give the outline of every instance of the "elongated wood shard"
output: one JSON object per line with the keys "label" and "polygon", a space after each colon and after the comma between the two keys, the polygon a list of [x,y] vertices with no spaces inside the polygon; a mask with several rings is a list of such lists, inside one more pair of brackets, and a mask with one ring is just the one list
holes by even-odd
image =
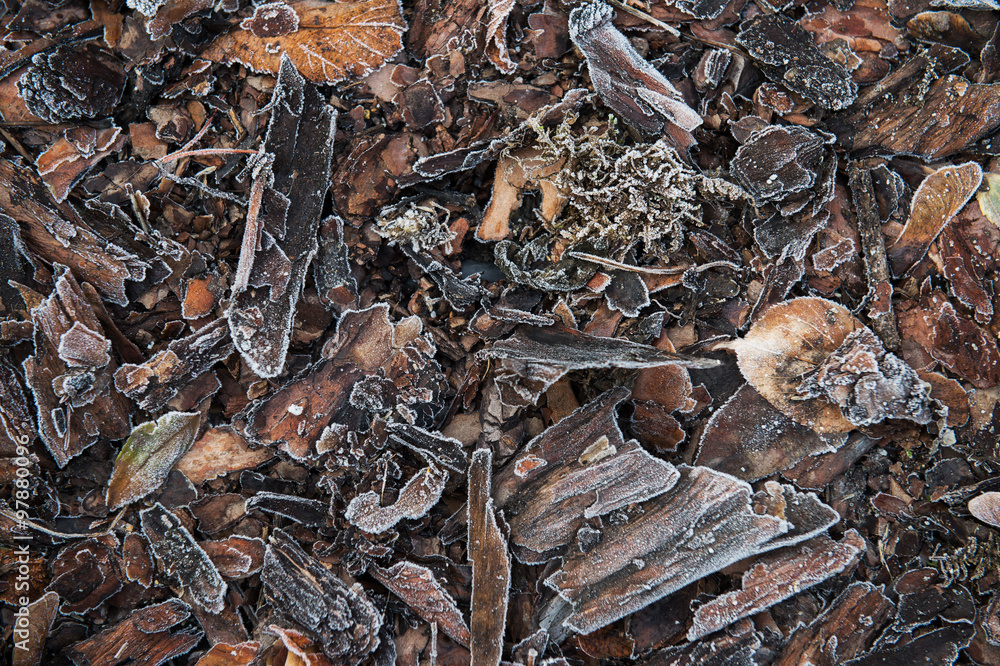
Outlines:
{"label": "elongated wood shard", "polygon": [[478,449],[473,455],[468,474],[469,499],[468,504],[469,531],[468,554],[473,570],[470,630],[471,642],[472,666],[496,666],[501,660],[510,586],[510,571],[511,563],[506,540],[498,525],[491,496],[492,452],[487,449]]}
{"label": "elongated wood shard", "polygon": [[[293,317],[306,277],[307,269],[318,249],[317,232],[330,177],[337,113],[298,72],[289,58],[283,57],[272,101],[272,117],[267,131],[264,152],[273,156],[273,182],[264,188],[259,235],[255,243],[245,249],[254,253],[248,264],[241,258],[241,264],[250,266],[245,285],[234,285],[232,305],[228,313],[229,324],[234,344],[250,368],[261,377],[273,377],[281,373],[290,340]],[[261,172],[255,178],[266,178],[268,174]]]}

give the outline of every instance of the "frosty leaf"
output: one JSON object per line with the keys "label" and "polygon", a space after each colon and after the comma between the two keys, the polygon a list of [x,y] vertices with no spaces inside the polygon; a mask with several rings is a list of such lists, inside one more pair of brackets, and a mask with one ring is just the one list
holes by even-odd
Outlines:
{"label": "frosty leaf", "polygon": [[957,660],[960,651],[969,644],[976,632],[976,627],[973,623],[961,622],[918,635],[914,633],[894,643],[879,644],[870,652],[847,663],[851,666],[905,666],[920,663],[932,663],[936,665],[949,666]]}
{"label": "frosty leaf", "polygon": [[789,530],[789,522],[772,516],[755,514],[750,504],[751,488],[746,483],[703,467],[680,467],[680,479],[670,490],[642,504],[642,512],[633,512],[628,521],[605,526],[595,547],[588,552],[569,551],[561,569],[546,579],[546,584],[572,605],[572,612],[562,624],[581,633],[589,633],[629,614],[707,575],[741,559],[768,549],[767,543]]}
{"label": "frosty leaf", "polygon": [[404,560],[387,569],[373,567],[369,572],[372,576],[404,601],[422,618],[429,623],[436,623],[449,636],[461,645],[468,647],[470,643],[470,631],[453,598],[440,584],[430,569]]}
{"label": "frosty leaf", "polygon": [[144,423],[134,429],[115,460],[107,492],[107,504],[112,510],[138,500],[159,488],[176,462],[187,452],[197,435],[200,422],[200,413],[170,412],[157,420]]}
{"label": "frosty leaf", "polygon": [[830,606],[827,610],[807,627],[801,627],[791,637],[782,655],[774,664],[778,666],[796,666],[806,661],[817,666],[837,666],[861,654],[870,645],[875,633],[894,615],[895,605],[883,594],[882,589],[866,582],[851,584]]}
{"label": "frosty leaf", "polygon": [[840,544],[823,535],[789,548],[777,551],[760,558],[743,577],[741,590],[722,595],[699,607],[694,616],[694,623],[686,636],[693,641],[716,631],[739,619],[761,611],[801,591],[819,583],[841,572],[866,550],[866,543],[857,531],[851,530]]}
{"label": "frosty leaf", "polygon": [[752,629],[752,624],[747,630],[729,635],[724,633],[717,637],[667,648],[654,653],[645,663],[651,666],[757,666],[760,662],[755,657],[762,644],[760,634]]}
{"label": "frosty leaf", "polygon": [[810,428],[797,423],[770,404],[750,384],[743,386],[720,408],[708,420],[700,442],[695,462],[750,482],[790,468],[807,457],[834,450],[847,441],[844,435],[820,435]]}
{"label": "frosty leaf", "polygon": [[11,662],[12,666],[33,666],[41,663],[46,640],[51,629],[59,608],[59,595],[54,592],[48,592],[26,606],[27,626],[16,626],[13,638],[16,645],[15,651]]}
{"label": "frosty leaf", "polygon": [[56,124],[72,119],[97,117],[110,115],[121,97],[127,78],[122,63],[110,53],[92,42],[78,45],[62,45],[53,50],[34,55],[30,66],[18,82],[18,89],[30,111],[51,123]]}
{"label": "frosty leaf", "polygon": [[1000,493],[996,492],[986,492],[968,501],[968,506],[969,512],[975,517],[987,524],[996,527],[1000,527]]}
{"label": "frosty leaf", "polygon": [[760,14],[744,23],[736,41],[743,46],[768,78],[815,102],[823,107],[836,110],[848,107],[857,96],[857,86],[844,66],[833,61],[817,48],[810,35],[797,23],[777,13]]}
{"label": "frosty leaf", "polygon": [[140,523],[161,571],[166,575],[179,581],[180,585],[189,593],[191,600],[209,613],[220,613],[224,607],[226,584],[206,553],[194,540],[189,531],[184,527],[179,518],[158,502],[152,507],[140,512]]}
{"label": "frosty leaf", "polygon": [[772,306],[754,325],[744,339],[733,342],[741,372],[757,391],[775,407],[795,421],[823,434],[848,432],[857,426],[876,423],[888,418],[904,418],[925,423],[930,420],[926,389],[913,370],[900,359],[884,350],[877,338],[842,306],[820,298],[801,297]]}
{"label": "frosty leaf", "polygon": [[[250,368],[261,377],[274,377],[282,371],[290,339],[294,312],[302,291],[308,267],[318,249],[317,232],[331,172],[332,150],[337,113],[297,71],[287,55],[282,55],[280,70],[272,99],[272,113],[263,150],[273,156],[273,184],[264,188],[265,205],[256,238],[261,243],[244,243],[239,265],[246,268],[246,281],[235,284],[228,320],[234,344]],[[322,3],[327,8],[341,8],[346,5]],[[254,234],[248,223],[246,233]],[[292,215],[295,223],[287,222]]]}
{"label": "frosty leaf", "polygon": [[432,465],[417,472],[400,491],[397,501],[392,505],[381,507],[378,493],[370,491],[360,494],[350,502],[344,515],[345,519],[366,532],[377,534],[388,530],[404,518],[417,519],[423,516],[439,501],[449,476],[446,471]]}
{"label": "frosty leaf", "polygon": [[986,187],[977,194],[977,198],[983,215],[999,228],[1000,226],[1000,174],[996,173],[987,173],[983,175]]}
{"label": "frosty leaf", "polygon": [[333,84],[350,77],[364,76],[390,59],[402,49],[402,35],[406,27],[399,2],[392,0],[372,0],[331,3],[318,0],[293,0],[280,8],[281,3],[271,3],[257,8],[254,16],[216,39],[201,57],[224,63],[239,62],[258,72],[279,73],[282,54],[286,54],[305,77],[314,83]]}
{"label": "frosty leaf", "polygon": [[472,663],[481,666],[498,666],[501,660],[511,580],[511,562],[505,538],[498,524],[491,495],[492,453],[489,449],[477,449],[473,454],[468,473],[468,558],[472,565],[472,589],[470,626]]}
{"label": "frosty leaf", "polygon": [[887,247],[887,254],[894,274],[898,277],[904,276],[922,259],[930,245],[937,237],[948,222],[960,212],[982,183],[982,169],[978,164],[970,162],[957,166],[944,166],[925,178],[912,197],[910,216],[896,241]]}
{"label": "frosty leaf", "polygon": [[329,659],[347,666],[355,666],[379,646],[378,633],[382,625],[382,617],[359,584],[349,588],[329,570],[309,555],[284,531],[275,529],[266,550],[261,580],[277,614],[299,625],[309,638],[313,639]]}
{"label": "frosty leaf", "polygon": [[625,36],[612,25],[613,9],[602,2],[593,2],[572,10],[569,21],[570,37],[585,55],[593,84],[605,103],[628,123],[647,136],[657,136],[675,126],[683,138],[678,142],[683,149],[695,143],[689,133],[702,124],[701,116],[688,106],[683,97],[663,75],[639,55]]}
{"label": "frosty leaf", "polygon": [[487,4],[489,11],[489,19],[486,29],[486,42],[485,51],[490,60],[501,72],[508,74],[516,70],[516,65],[510,58],[506,40],[506,34],[509,16],[515,5],[514,0],[491,0]]}

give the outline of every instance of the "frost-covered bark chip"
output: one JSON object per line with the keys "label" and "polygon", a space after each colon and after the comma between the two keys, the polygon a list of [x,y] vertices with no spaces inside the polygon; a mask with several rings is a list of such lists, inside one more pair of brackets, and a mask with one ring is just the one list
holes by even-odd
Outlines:
{"label": "frost-covered bark chip", "polygon": [[321,648],[326,656],[335,663],[353,666],[361,662],[379,646],[378,633],[382,625],[382,617],[359,584],[349,588],[336,576],[309,555],[284,531],[275,529],[266,550],[261,579],[278,615],[298,624]]}
{"label": "frost-covered bark chip", "polygon": [[52,123],[57,123],[80,118],[94,118],[110,115],[121,97],[127,78],[123,66],[114,56],[92,44],[81,46],[61,46],[52,51],[36,54],[32,59],[32,63],[18,82],[18,89],[30,112]]}
{"label": "frost-covered bark chip", "polygon": [[[700,115],[688,106],[679,92],[662,74],[640,56],[625,36],[612,25],[613,9],[602,2],[594,2],[574,9],[570,14],[569,23],[570,37],[585,55],[594,87],[608,106],[639,131],[649,136],[661,135],[672,124],[686,134],[703,124]],[[685,148],[694,143],[687,134],[688,142]]]}

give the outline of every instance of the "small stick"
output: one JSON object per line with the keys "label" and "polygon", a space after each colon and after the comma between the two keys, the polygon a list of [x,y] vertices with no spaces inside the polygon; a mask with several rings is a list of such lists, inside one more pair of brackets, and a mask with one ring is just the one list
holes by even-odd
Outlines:
{"label": "small stick", "polygon": [[653,17],[647,13],[623,3],[619,0],[606,0],[609,4],[649,23],[668,32],[674,36],[679,37],[680,33],[677,29],[662,21]]}
{"label": "small stick", "polygon": [[849,185],[856,210],[857,224],[860,237],[868,287],[868,313],[872,323],[872,328],[887,349],[891,351],[899,350],[900,340],[891,299],[893,292],[890,273],[877,205],[874,198],[874,190],[870,170],[855,163],[849,167]]}
{"label": "small stick", "polygon": [[261,154],[259,164],[252,166],[252,183],[245,223],[244,234],[237,267],[231,293],[236,294],[242,291],[247,287],[256,252],[260,245],[261,225],[260,212],[264,191],[270,180],[269,176],[272,160],[268,154]]}

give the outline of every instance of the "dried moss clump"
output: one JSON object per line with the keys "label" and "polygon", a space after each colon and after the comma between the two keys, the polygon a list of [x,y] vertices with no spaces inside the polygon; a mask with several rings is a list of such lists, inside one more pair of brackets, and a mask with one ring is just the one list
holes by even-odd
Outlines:
{"label": "dried moss clump", "polygon": [[609,252],[619,258],[630,250],[641,240],[647,252],[662,256],[678,251],[683,240],[685,224],[701,221],[701,208],[696,199],[703,177],[682,161],[676,151],[663,138],[655,143],[625,146],[617,142],[613,127],[602,133],[587,132],[575,136],[566,123],[551,131],[537,126],[538,140],[544,161],[564,164],[552,178],[553,184],[566,198],[565,208],[553,223],[554,231],[573,245],[585,241],[599,251]]}
{"label": "dried moss clump", "polygon": [[447,210],[431,201],[416,202],[412,201],[384,208],[375,221],[375,229],[378,234],[391,241],[410,246],[415,253],[424,252],[450,241],[456,236],[447,227]]}

